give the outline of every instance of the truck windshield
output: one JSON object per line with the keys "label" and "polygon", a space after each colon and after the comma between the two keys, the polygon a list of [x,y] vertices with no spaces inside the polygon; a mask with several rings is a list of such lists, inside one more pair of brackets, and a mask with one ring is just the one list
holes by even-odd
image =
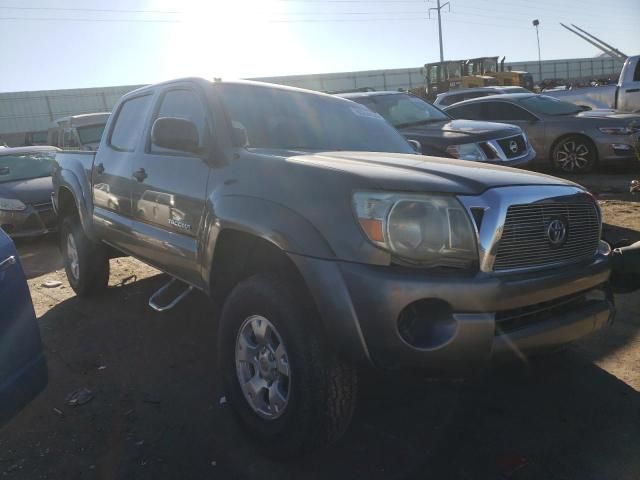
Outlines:
{"label": "truck windshield", "polygon": [[221,96],[225,108],[234,126],[242,128],[246,131],[249,147],[330,151],[334,150],[414,153],[413,149],[401,135],[387,124],[381,116],[358,104],[340,99],[301,92],[249,85],[229,84],[218,84],[217,88],[224,92]]}
{"label": "truck windshield", "polygon": [[523,106],[535,113],[554,116],[572,115],[573,114],[580,113],[582,109],[571,103],[559,100],[550,96],[540,95],[533,95],[521,99],[520,102]]}
{"label": "truck windshield", "polygon": [[52,169],[55,152],[43,152],[7,155],[0,155],[0,183],[4,183],[50,176],[52,173]]}
{"label": "truck windshield", "polygon": [[449,116],[427,102],[414,96],[406,94],[385,94],[379,95],[364,96],[354,99],[378,113],[396,128],[402,128],[417,125],[450,120]]}
{"label": "truck windshield", "polygon": [[85,145],[95,143],[100,143],[103,132],[106,124],[101,124],[97,125],[92,125],[80,127],[77,127],[77,131],[81,142],[81,144]]}

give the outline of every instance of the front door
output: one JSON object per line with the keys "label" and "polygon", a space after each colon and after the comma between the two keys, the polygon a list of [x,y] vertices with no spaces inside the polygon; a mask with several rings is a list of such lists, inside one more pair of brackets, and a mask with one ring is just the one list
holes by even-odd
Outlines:
{"label": "front door", "polygon": [[167,272],[181,279],[197,285],[202,283],[198,261],[198,237],[203,228],[202,224],[210,167],[204,157],[184,152],[162,148],[152,143],[151,138],[152,125],[157,118],[168,117],[187,119],[194,123],[198,130],[200,146],[204,152],[210,150],[212,135],[212,118],[203,93],[194,85],[187,83],[172,84],[159,94],[146,135],[147,140],[142,155],[136,155],[131,171],[131,204],[133,215],[133,230],[138,238],[132,243],[132,253],[152,264],[162,265]]}

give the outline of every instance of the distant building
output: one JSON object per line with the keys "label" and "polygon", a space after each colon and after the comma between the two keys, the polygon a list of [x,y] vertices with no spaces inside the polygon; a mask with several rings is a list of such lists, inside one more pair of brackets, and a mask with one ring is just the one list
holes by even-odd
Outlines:
{"label": "distant building", "polygon": [[[4,140],[10,147],[40,142],[46,138],[46,131],[56,119],[67,116],[88,113],[111,111],[118,98],[141,85],[26,92],[0,93],[0,145]],[[381,90],[408,89],[424,85],[424,79],[421,68],[398,69],[257,78],[255,80],[321,91],[339,91],[366,88]],[[542,78],[572,80],[584,79],[617,78],[622,66],[621,61],[607,57],[542,61]],[[540,81],[538,61],[504,63],[506,67],[531,73],[536,83]]]}

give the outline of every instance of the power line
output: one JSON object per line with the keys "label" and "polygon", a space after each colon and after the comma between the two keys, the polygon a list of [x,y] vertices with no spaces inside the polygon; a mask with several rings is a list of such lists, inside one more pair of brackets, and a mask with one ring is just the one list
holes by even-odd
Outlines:
{"label": "power line", "polygon": [[142,13],[165,14],[178,14],[185,13],[181,11],[159,10],[112,9],[83,8],[81,7],[70,8],[56,7],[34,7],[12,6],[1,5],[0,9],[9,10],[38,11],[53,11],[84,12],[107,13]]}

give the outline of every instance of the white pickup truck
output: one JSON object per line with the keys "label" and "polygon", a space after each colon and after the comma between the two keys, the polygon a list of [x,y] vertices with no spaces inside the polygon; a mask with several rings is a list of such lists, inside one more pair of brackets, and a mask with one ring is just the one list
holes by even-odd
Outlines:
{"label": "white pickup truck", "polygon": [[545,95],[552,96],[567,101],[571,102],[579,106],[584,106],[593,109],[615,109],[624,112],[628,112],[635,113],[640,112],[640,55],[627,58],[624,64],[617,84],[595,87],[580,88],[545,92]]}

